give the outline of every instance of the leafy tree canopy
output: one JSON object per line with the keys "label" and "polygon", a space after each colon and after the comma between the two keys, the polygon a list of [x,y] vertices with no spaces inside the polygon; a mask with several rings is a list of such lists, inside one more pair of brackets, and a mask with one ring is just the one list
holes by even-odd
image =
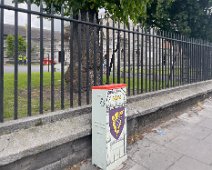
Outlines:
{"label": "leafy tree canopy", "polygon": [[[146,15],[147,7],[151,2],[153,0],[44,0],[44,1],[46,5],[46,11],[51,11],[51,5],[52,3],[57,13],[61,11],[61,6],[64,5],[63,8],[64,6],[65,15],[69,16],[72,10],[74,12],[73,13],[77,14],[79,10],[91,11],[98,12],[99,8],[104,8],[108,14],[115,19],[119,19],[122,21],[127,23],[129,18],[136,23],[138,20],[139,16],[143,16],[144,20],[147,16]],[[30,0],[32,1],[30,2],[35,4],[40,5],[40,0]],[[27,2],[27,0],[19,0],[19,2]]]}
{"label": "leafy tree canopy", "polygon": [[147,12],[147,16],[146,24],[151,27],[157,27],[163,30],[170,31],[178,32],[190,36],[197,38],[207,39],[211,41],[212,41],[212,0],[174,0],[170,1],[162,0],[153,0],[151,4],[152,5],[148,7]]}
{"label": "leafy tree canopy", "polygon": [[[212,0],[43,0],[45,4],[46,11],[50,12],[52,3],[56,12],[60,13],[62,4],[65,11],[65,15],[70,16],[72,10],[74,14],[78,14],[78,10],[92,11],[97,13],[98,9],[104,8],[109,15],[113,18],[127,23],[130,18],[135,24],[139,22],[146,26],[151,27],[156,27],[162,30],[178,32],[183,34],[197,38],[207,39],[212,41]],[[40,0],[30,0],[34,4],[40,5]],[[29,1],[27,0],[19,0],[20,2],[24,2]]]}

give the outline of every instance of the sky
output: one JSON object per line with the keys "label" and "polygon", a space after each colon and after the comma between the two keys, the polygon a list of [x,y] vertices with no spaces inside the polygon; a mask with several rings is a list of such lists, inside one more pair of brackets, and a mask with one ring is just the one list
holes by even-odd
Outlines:
{"label": "sky", "polygon": [[[13,11],[5,10],[4,15],[4,20],[5,24],[14,24],[14,13]],[[26,26],[27,24],[27,15],[24,13],[18,12],[18,22],[19,26]],[[39,28],[40,24],[40,21],[38,17],[34,15],[32,15],[31,18],[31,23],[32,27]],[[60,28],[61,22],[59,20],[55,20],[55,31],[60,31],[61,27]],[[50,29],[51,27],[51,22],[45,19],[44,22],[44,29]],[[13,5],[12,0],[6,0],[5,2],[5,6],[6,5],[14,6],[14,3]],[[37,5],[32,5],[32,7],[31,7],[33,11],[39,11],[39,7],[35,6]],[[26,9],[27,7],[28,6],[24,3],[25,4],[19,4],[18,8],[22,8]],[[105,10],[104,9],[100,9],[100,14],[104,13]]]}
{"label": "sky", "polygon": [[[5,24],[14,24],[14,13],[13,11],[5,10],[4,14],[4,18]],[[27,14],[19,12],[18,13],[18,22],[19,26],[26,26],[27,24]],[[39,28],[40,24],[40,20],[39,20],[38,16],[32,15],[31,18],[31,23],[32,27]],[[51,23],[47,20],[45,18],[44,23],[44,29],[50,29],[51,25]],[[60,30],[60,22],[59,20],[55,20],[55,30],[58,31]],[[5,0],[5,5],[9,5],[14,6],[14,3],[13,5],[12,0],[7,0],[6,2]],[[28,6],[24,3],[25,4],[19,4],[17,7],[26,9],[27,7]],[[39,11],[39,9],[36,5],[32,5],[32,10]]]}

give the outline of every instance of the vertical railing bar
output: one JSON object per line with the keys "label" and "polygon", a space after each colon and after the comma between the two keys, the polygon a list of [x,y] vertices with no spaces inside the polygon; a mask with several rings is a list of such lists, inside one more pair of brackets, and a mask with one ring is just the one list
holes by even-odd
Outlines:
{"label": "vertical railing bar", "polygon": [[[185,55],[189,55],[187,54],[186,54],[188,50],[187,39],[186,35],[185,37],[184,35],[184,48],[186,52],[185,51],[184,61],[186,57],[187,57],[188,60],[188,56]],[[190,69],[186,66],[189,65],[187,63],[189,62],[185,61],[185,64],[184,67],[186,71],[187,75],[183,77],[187,78],[185,80],[188,85],[188,78],[189,74],[188,69]]]}
{"label": "vertical railing bar", "polygon": [[141,93],[143,93],[143,87],[144,89],[143,82],[144,84],[143,78],[144,80],[143,71],[144,67],[143,69],[144,62],[143,64],[144,56],[144,39],[143,30],[143,26],[141,29],[142,34],[141,37]]}
{"label": "vertical railing bar", "polygon": [[[92,35],[94,35],[93,39],[94,43],[94,85],[97,85],[97,53],[96,49],[97,45],[96,47],[97,43],[97,40],[98,38],[96,34],[97,34],[97,29],[95,25],[94,28],[94,34]],[[94,23],[96,23],[96,16],[94,13]]]}
{"label": "vertical railing bar", "polygon": [[210,46],[210,42],[208,43],[208,47],[209,61],[209,81],[211,78],[211,59]]}
{"label": "vertical railing bar", "polygon": [[195,58],[194,54],[195,56],[194,49],[194,45],[193,38],[191,38],[191,44],[192,58],[192,83],[196,82],[195,81],[195,70],[196,72],[195,67]]}
{"label": "vertical railing bar", "polygon": [[175,51],[174,53],[175,47],[175,42],[174,33],[171,33],[171,40],[172,38],[171,42],[172,46],[171,44],[171,87],[174,87],[175,81],[175,55],[174,57]]}
{"label": "vertical railing bar", "polygon": [[204,66],[203,68],[204,64],[204,60],[203,59],[204,57],[203,52],[204,54],[203,45],[203,40],[200,40],[200,42],[201,46],[200,44],[201,50],[201,73],[202,77],[201,81],[205,80],[204,79],[204,70],[203,72]]}
{"label": "vertical railing bar", "polygon": [[209,71],[208,78],[210,81],[211,77],[211,64],[210,51],[210,42],[208,42],[208,57]]}
{"label": "vertical railing bar", "polygon": [[135,95],[135,32],[134,34],[135,30],[135,28],[133,25],[133,43],[132,41],[133,45],[133,55],[132,53],[133,57],[133,95]]}
{"label": "vertical railing bar", "polygon": [[210,69],[212,69],[211,65],[212,67],[211,62],[212,64],[211,55],[211,43],[209,43],[209,60],[210,58],[209,62],[210,66],[209,72],[210,70],[210,80],[212,77],[212,70]]}
{"label": "vertical railing bar", "polygon": [[161,65],[162,61],[161,56],[161,31],[159,30],[158,32],[160,37],[159,37],[158,41],[159,39],[159,51],[158,49],[159,53],[159,90],[161,90],[162,86],[161,82],[162,84],[161,79],[161,73],[162,75],[161,69]]}
{"label": "vertical railing bar", "polygon": [[[124,58],[124,72],[123,70],[124,78],[124,82],[126,85],[126,32],[124,31],[124,39],[123,44],[124,42],[124,48],[123,46],[124,50],[123,52]],[[124,24],[124,30],[127,30],[126,29],[126,24]]]}
{"label": "vertical railing bar", "polygon": [[[40,19],[40,109],[39,107],[40,114],[43,114],[43,62],[44,56],[43,37],[43,17],[41,14]],[[40,2],[40,12],[42,15],[43,11],[43,4],[42,0]]]}
{"label": "vertical railing bar", "polygon": [[206,65],[207,67],[206,60],[207,56],[206,55],[206,50],[205,52],[206,48],[205,45],[206,41],[204,39],[203,41],[203,64],[204,78],[204,82],[206,79]]}
{"label": "vertical railing bar", "polygon": [[209,65],[208,58],[209,60],[208,56],[209,58],[208,53],[208,43],[207,40],[205,46],[206,44],[206,55],[207,53],[206,60],[207,65],[206,74],[207,79],[208,81],[208,77]]}
{"label": "vertical railing bar", "polygon": [[204,62],[203,66],[204,72],[204,81],[208,80],[207,79],[207,70],[206,72],[207,68],[207,50],[206,52],[207,49],[206,44],[206,40],[204,40],[203,45],[203,50],[204,54],[203,55]]}
{"label": "vertical railing bar", "polygon": [[196,77],[196,81],[199,82],[200,81],[199,78],[199,41],[200,40],[196,39],[196,46],[197,50],[196,57],[196,66],[197,70]]}
{"label": "vertical railing bar", "polygon": [[[15,39],[15,48],[14,63],[14,120],[18,119],[18,13],[19,12],[15,11],[15,15],[14,19],[15,23],[15,33],[14,31]],[[15,8],[18,8],[18,3],[19,2],[15,1]]]}
{"label": "vertical railing bar", "polygon": [[[155,51],[156,55],[156,81],[155,79],[156,83],[156,92],[158,89],[158,38],[157,36],[155,40],[156,40],[155,46],[156,45]],[[156,35],[157,34],[157,30],[155,30]]]}
{"label": "vertical railing bar", "polygon": [[173,60],[173,56],[171,55],[173,55],[172,51],[173,41],[172,43],[173,35],[170,31],[169,35],[170,41],[169,47],[170,47],[169,63],[169,68],[170,66],[169,71],[169,77],[170,75],[168,82],[168,87],[172,87],[172,86],[173,80],[172,82],[173,74],[172,66],[174,66],[172,64]]}
{"label": "vertical railing bar", "polygon": [[174,55],[176,55],[177,69],[177,80],[178,84],[177,82],[178,86],[180,86],[180,78],[179,80],[180,77],[179,72],[180,68],[179,70],[180,64],[180,49],[179,34],[177,33],[176,32],[175,36],[178,41],[177,41],[175,45],[176,45],[176,54]]}
{"label": "vertical railing bar", "polygon": [[168,72],[167,74],[168,67],[167,69],[167,62],[169,66],[168,59],[170,58],[166,56],[168,55],[167,52],[167,31],[164,32],[165,42],[165,88],[167,88],[167,78],[168,78],[167,76]]}
{"label": "vertical railing bar", "polygon": [[[82,53],[81,49],[82,51],[81,36],[81,25],[82,24],[78,23],[78,32],[77,36],[78,50],[78,106],[81,106],[81,98],[82,86],[81,82],[83,81],[81,81],[82,77],[81,73],[82,63]],[[96,63],[95,59],[96,55],[95,57],[95,46],[94,48],[94,86],[96,83],[96,70],[95,61]],[[81,21],[81,11],[79,11],[78,16],[78,20]],[[94,44],[96,43],[95,40],[95,28],[94,31]]]}
{"label": "vertical railing bar", "polygon": [[197,65],[197,61],[198,49],[198,45],[197,47],[196,42],[197,44],[196,39],[193,38],[193,48],[194,52],[193,50],[194,54],[194,62],[195,72],[194,76],[195,80],[196,83],[197,81],[197,71],[198,73]]}
{"label": "vertical railing bar", "polygon": [[[74,65],[74,45],[73,47],[74,41],[74,23],[72,22],[70,22],[70,41],[69,39],[70,43],[69,41],[70,45],[69,43],[70,49],[70,63],[69,68],[70,74],[69,72],[70,76],[70,88],[69,86],[70,90],[69,88],[70,92],[70,106],[72,109],[74,104],[73,97],[73,85],[74,67],[73,69]],[[72,16],[71,17],[72,19]]]}
{"label": "vertical railing bar", "polygon": [[177,44],[178,40],[177,35],[176,33],[173,33],[173,40],[174,38],[173,43],[173,57],[174,69],[173,80],[173,84],[174,88],[176,86],[178,86],[178,73],[177,75],[178,71],[177,72],[178,65],[177,50]]}
{"label": "vertical railing bar", "polygon": [[191,67],[190,63],[191,59],[190,46],[190,41],[189,37],[186,37],[186,42],[188,50],[188,84],[192,83],[190,81],[192,80],[190,79],[191,73],[191,68],[189,67]]}
{"label": "vertical railing bar", "polygon": [[189,38],[186,40],[188,41],[189,55],[189,84],[193,83],[192,82],[192,78],[191,80],[192,74],[192,70],[193,72],[192,68],[193,70],[191,63],[192,58],[191,47],[191,39]]}
{"label": "vertical railing bar", "polygon": [[193,63],[193,53],[192,48],[193,50],[192,45],[192,38],[190,38],[190,50],[191,54],[190,63],[191,72],[190,70],[191,74],[190,78],[191,78],[190,82],[193,83],[193,74],[194,70]]}
{"label": "vertical railing bar", "polygon": [[[104,35],[103,28],[101,28],[101,33],[100,31],[101,35],[100,44],[101,49],[100,52],[101,50],[100,59],[100,64],[101,62],[100,66],[101,64],[100,69],[100,82],[101,86],[103,83],[103,61],[104,63],[103,58],[103,37]],[[103,22],[101,17],[100,25],[103,25]],[[89,48],[88,47],[87,52],[89,52]],[[88,35],[89,37],[89,32]]]}
{"label": "vertical railing bar", "polygon": [[161,36],[162,40],[162,89],[164,89],[165,80],[164,75],[164,62],[165,64],[164,59],[164,31],[162,31],[162,38]]}
{"label": "vertical railing bar", "polygon": [[206,80],[208,80],[208,44],[207,40],[205,46],[206,50],[205,51],[206,53],[205,58],[206,56],[205,60],[206,58],[206,64],[207,66],[205,70],[206,74],[205,72],[206,76]]}
{"label": "vertical railing bar", "polygon": [[[130,47],[130,42],[131,44],[130,39],[130,33],[129,31],[128,34],[128,96],[132,95],[131,94],[131,89],[130,85],[131,87],[130,79],[131,81],[130,76],[131,76],[130,69],[131,68],[130,65],[131,57],[130,50],[131,52]],[[130,30],[130,24],[128,24],[128,29],[130,32],[131,28]]]}
{"label": "vertical railing bar", "polygon": [[210,70],[210,45],[208,41],[207,44],[207,56],[208,70],[207,72],[208,80],[210,80],[210,73],[211,75]]}
{"label": "vertical railing bar", "polygon": [[202,65],[203,65],[202,60],[202,40],[200,40],[200,70],[201,78],[201,82],[203,80],[203,76]]}
{"label": "vertical railing bar", "polygon": [[171,36],[171,32],[167,32],[167,38],[169,38],[171,39],[167,42],[169,42],[168,47],[168,53],[167,51],[168,55],[168,71],[167,69],[168,73],[168,80],[167,84],[168,88],[170,87],[172,86],[170,86],[172,82],[171,81],[171,73],[172,75],[171,68],[171,63],[172,55],[171,51],[172,43]]}
{"label": "vertical railing bar", "polygon": [[[86,26],[86,71],[87,69],[86,74],[86,103],[89,104],[90,102],[90,96],[89,98],[90,94],[90,67],[89,69],[90,65],[90,38],[89,27],[91,26],[87,25]],[[103,60],[102,62],[103,58],[103,54],[102,53],[104,52],[101,52],[101,74],[100,72],[101,76],[101,84],[103,84],[102,75],[103,75]],[[89,22],[89,15],[87,11],[86,14],[86,21]],[[103,43],[102,37],[103,39],[102,34],[103,30],[101,30],[101,47],[102,45],[102,41]],[[102,24],[102,20],[101,23],[99,24]]]}
{"label": "vertical railing bar", "polygon": [[[27,74],[28,72],[27,76],[28,84],[27,82],[28,90],[28,106],[27,104],[28,108],[27,110],[28,112],[28,116],[31,116],[31,110],[32,112],[31,105],[31,15],[29,12],[27,15],[28,20],[27,18],[27,45],[28,43],[27,50],[27,65],[28,65],[27,69],[28,67]],[[27,8],[30,13],[31,9],[31,4],[30,0],[28,0],[27,7]]]}
{"label": "vertical railing bar", "polygon": [[208,48],[207,46],[208,52],[208,67],[209,65],[208,72],[208,80],[212,79],[211,78],[211,65],[210,52],[210,44],[208,41]]}
{"label": "vertical railing bar", "polygon": [[208,70],[207,72],[208,68],[208,64],[207,60],[208,62],[207,49],[207,42],[205,39],[204,44],[204,56],[205,62],[204,66],[205,70],[205,80],[208,80]]}
{"label": "vertical railing bar", "polygon": [[[177,58],[177,74],[178,86],[180,86],[180,54],[181,56],[180,51],[180,42],[178,41],[179,42],[175,44],[177,44],[177,48],[175,49],[177,49],[177,53],[175,54]],[[179,35],[180,34],[176,34],[176,38],[179,40],[180,40]]]}
{"label": "vertical railing bar", "polygon": [[[184,77],[184,52],[185,44],[183,41],[181,46],[182,48],[182,53],[181,62],[182,66],[181,64],[182,70],[181,68],[182,79],[182,83],[184,86],[184,80],[185,82]],[[182,34],[181,36],[181,40],[184,41],[184,38]]]}
{"label": "vertical railing bar", "polygon": [[[64,45],[64,20],[61,20],[61,109],[63,110],[65,108],[64,103],[64,64],[65,60]],[[61,9],[61,17],[64,17],[64,6],[62,6]]]}
{"label": "vertical railing bar", "polygon": [[153,27],[153,32],[152,36],[153,34],[152,39],[152,49],[153,57],[152,55],[153,60],[152,65],[152,90],[155,91],[155,36],[154,35],[155,31]]}
{"label": "vertical railing bar", "polygon": [[203,46],[204,50],[203,49],[204,53],[204,76],[205,74],[204,78],[205,77],[204,79],[206,82],[207,78],[207,68],[208,70],[207,65],[207,46],[206,48],[207,43],[205,39],[204,42]]}
{"label": "vertical railing bar", "polygon": [[137,94],[139,94],[139,89],[140,85],[139,87],[140,82],[139,78],[140,70],[140,66],[139,68],[140,64],[140,51],[139,47],[140,49],[139,40],[139,26],[137,26],[137,33],[138,31],[137,36]]}
{"label": "vertical railing bar", "polygon": [[207,52],[208,56],[207,58],[208,62],[207,61],[208,65],[208,71],[207,69],[208,81],[210,78],[210,43],[208,42]]}
{"label": "vertical railing bar", "polygon": [[208,56],[209,58],[208,53],[208,43],[207,40],[205,46],[206,44],[206,55],[207,53],[206,58],[207,67],[206,72],[206,77],[208,81],[208,75],[209,67],[208,58],[209,60]]}
{"label": "vertical railing bar", "polygon": [[[1,52],[0,59],[0,122],[3,122],[4,120],[4,9],[2,8],[0,8],[0,54]],[[0,1],[1,5],[4,5],[4,0],[2,0]]]}
{"label": "vertical railing bar", "polygon": [[[109,39],[110,41],[109,37],[110,39],[109,34],[109,30],[107,27],[106,32],[106,38],[107,36],[106,41],[107,41],[106,44],[107,48],[106,46],[107,53],[106,51],[106,70],[107,68],[106,73],[107,73],[106,76],[106,84],[109,84],[110,82],[109,77],[110,75],[109,70],[110,72],[109,65],[110,56],[109,51]],[[107,19],[107,25],[109,28],[109,23]]]}
{"label": "vertical railing bar", "polygon": [[152,75],[151,68],[152,70],[151,56],[152,58],[151,53],[151,49],[152,51],[151,46],[151,28],[149,28],[149,90],[147,91],[151,92],[152,90],[152,82],[151,84]]}
{"label": "vertical railing bar", "polygon": [[210,62],[210,79],[212,79],[212,49],[211,45],[212,45],[210,42],[209,44],[209,48]]}
{"label": "vertical railing bar", "polygon": [[170,54],[169,45],[170,45],[169,38],[169,32],[165,31],[166,36],[165,34],[166,40],[166,51],[165,49],[166,57],[166,71],[165,69],[166,73],[166,88],[169,87],[169,70],[170,62],[169,64],[170,57],[169,52]]}
{"label": "vertical railing bar", "polygon": [[209,73],[210,71],[209,79],[211,79],[211,49],[210,45],[211,45],[209,41],[209,47],[208,48],[209,52],[208,50],[209,54]]}
{"label": "vertical railing bar", "polygon": [[198,48],[198,68],[199,68],[198,72],[199,76],[198,74],[199,77],[199,80],[197,81],[201,81],[202,80],[201,69],[201,41],[202,40],[198,39],[198,45],[199,43]]}
{"label": "vertical railing bar", "polygon": [[171,58],[171,67],[172,71],[171,78],[171,87],[174,87],[175,85],[175,51],[174,53],[175,47],[175,40],[174,33],[171,34],[172,41],[170,42],[172,42],[171,49],[171,55],[172,53]]}
{"label": "vertical railing bar", "polygon": [[[115,76],[116,72],[116,68],[115,55],[116,52],[115,47],[115,30],[113,29],[112,33],[113,35],[113,50],[111,62],[113,63],[112,68],[113,66],[113,83],[116,83],[116,74]],[[115,27],[115,22],[113,19],[113,28],[116,28]]]}
{"label": "vertical railing bar", "polygon": [[147,50],[148,46],[147,45],[147,28],[145,28],[145,92],[148,92],[148,73],[147,75],[148,69],[147,70],[148,65],[148,63],[147,59],[148,61]]}
{"label": "vertical railing bar", "polygon": [[175,74],[176,70],[176,69],[178,62],[177,64],[176,51],[176,46],[177,38],[175,33],[173,33],[173,40],[174,38],[173,43],[173,86],[172,84],[173,87],[177,86],[177,82],[176,84],[177,80],[176,82],[177,76],[175,75],[176,73]]}
{"label": "vertical railing bar", "polygon": [[184,85],[186,80],[185,77],[184,73],[186,69],[185,66],[185,61],[184,61],[186,56],[185,52],[186,46],[185,40],[186,42],[185,37],[186,36],[182,36],[183,44],[183,55],[182,62],[183,68],[182,66],[183,70],[183,85]]}
{"label": "vertical railing bar", "polygon": [[[120,31],[118,30],[118,36],[117,45],[118,55],[118,59],[117,63],[118,61],[117,66],[117,83],[120,83],[120,71],[121,73],[120,66],[121,68],[120,63],[120,50],[121,46],[120,41]],[[120,20],[118,23],[118,28],[119,30],[120,28]]]}
{"label": "vertical railing bar", "polygon": [[202,62],[201,63],[202,77],[202,81],[204,81],[204,63],[205,65],[204,60],[204,42],[205,41],[201,40],[201,54],[202,52],[201,57]]}
{"label": "vertical railing bar", "polygon": [[177,58],[179,58],[178,61],[179,62],[178,67],[178,71],[179,79],[178,77],[179,85],[181,85],[181,47],[182,49],[181,44],[181,36],[178,32],[177,35],[177,36],[179,40],[178,54],[179,57]]}
{"label": "vertical railing bar", "polygon": [[51,6],[51,16],[52,14],[51,23],[51,110],[53,113],[54,109],[54,102],[55,104],[54,97],[54,89],[55,91],[54,86],[55,86],[54,83],[54,75],[55,77],[54,72],[54,19],[53,14],[54,16],[54,12],[53,3]]}
{"label": "vertical railing bar", "polygon": [[180,48],[181,46],[180,53],[180,68],[181,66],[180,72],[180,76],[181,74],[180,79],[180,83],[182,86],[183,82],[183,46],[182,39],[182,35],[178,35],[180,36],[180,41],[181,39],[180,44]]}
{"label": "vertical railing bar", "polygon": [[[187,72],[186,79],[186,83],[189,84],[189,67],[186,67],[188,66],[188,62],[190,61],[186,61],[186,66],[185,65],[186,69],[186,74]],[[189,54],[188,50],[189,50],[188,44],[187,41],[187,36],[184,36],[185,45],[186,49],[187,54],[188,52],[187,56],[187,60],[189,60],[189,57],[188,59],[189,56],[188,57]]]}

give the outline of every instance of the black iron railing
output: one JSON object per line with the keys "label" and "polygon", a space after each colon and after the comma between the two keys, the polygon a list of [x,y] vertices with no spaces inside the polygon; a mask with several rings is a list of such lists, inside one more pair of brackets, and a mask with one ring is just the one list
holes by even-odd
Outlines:
{"label": "black iron railing", "polygon": [[[115,22],[108,18],[99,18],[95,15],[91,15],[84,12],[79,13],[76,19],[64,16],[63,6],[61,8],[60,15],[56,14],[53,5],[49,14],[43,9],[42,2],[37,10],[31,10],[31,5],[29,2],[26,9],[19,8],[16,1],[13,6],[6,5],[4,0],[0,0],[0,122],[10,119],[17,119],[24,116],[31,116],[35,114],[47,112],[90,104],[91,98],[91,86],[112,83],[126,83],[128,86],[128,95],[135,95],[207,80],[212,79],[212,44],[205,41],[186,37],[177,33],[168,33],[155,28],[144,28],[140,25],[134,26],[130,23],[126,25],[119,22]],[[27,46],[26,54],[27,58],[27,65],[19,65],[19,48],[18,37],[20,33],[21,26],[19,23],[18,13],[26,14],[27,18],[26,40]],[[6,56],[5,50],[6,46],[5,41],[8,31],[6,28],[5,19],[5,13],[13,11],[14,15],[14,23],[11,23],[13,29],[14,41],[14,56]],[[33,16],[37,16],[39,21],[38,29],[32,28]],[[35,42],[37,43],[37,56],[32,55],[32,47]],[[46,30],[44,26],[46,22],[50,22],[50,27]],[[45,64],[46,56],[48,56],[48,70]],[[6,61],[9,57],[12,62],[7,65]],[[34,60],[38,60],[39,65],[33,63]],[[55,68],[59,66],[59,71]],[[37,36],[34,35],[37,30]],[[26,71],[22,71],[26,67]]]}

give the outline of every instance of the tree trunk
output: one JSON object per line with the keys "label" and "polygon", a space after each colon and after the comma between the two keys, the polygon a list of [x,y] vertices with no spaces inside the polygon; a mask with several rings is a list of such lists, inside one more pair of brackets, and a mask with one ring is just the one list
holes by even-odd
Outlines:
{"label": "tree trunk", "polygon": [[[96,81],[95,85],[99,85],[100,83],[100,57],[99,36],[99,27],[89,26],[89,30],[87,25],[78,23],[79,22],[73,22],[72,24],[71,22],[70,33],[70,37],[69,39],[72,44],[73,41],[73,51],[71,51],[72,55],[73,55],[73,68],[71,68],[72,64],[70,64],[66,73],[65,74],[65,80],[67,84],[71,86],[73,85],[73,91],[76,92],[79,90],[84,91],[94,85],[94,70],[96,70]],[[81,20],[85,22],[87,17],[86,13],[88,13],[89,21],[93,23],[98,24],[98,13],[95,11],[81,11]],[[88,55],[86,50],[87,46],[85,45],[89,44],[89,57],[87,61],[87,55]],[[79,82],[79,67],[81,67],[81,82]],[[77,14],[74,18],[74,19],[78,19],[79,17]],[[87,30],[89,35],[89,39],[88,41],[87,34]],[[81,89],[78,88],[80,83],[81,85]],[[79,60],[81,60],[81,65],[79,65]],[[87,85],[87,77],[89,82]],[[95,49],[96,51],[96,58],[95,55]],[[79,33],[81,30],[81,36]],[[79,45],[81,42],[81,48]],[[95,37],[95,41],[94,43],[94,39]]]}

